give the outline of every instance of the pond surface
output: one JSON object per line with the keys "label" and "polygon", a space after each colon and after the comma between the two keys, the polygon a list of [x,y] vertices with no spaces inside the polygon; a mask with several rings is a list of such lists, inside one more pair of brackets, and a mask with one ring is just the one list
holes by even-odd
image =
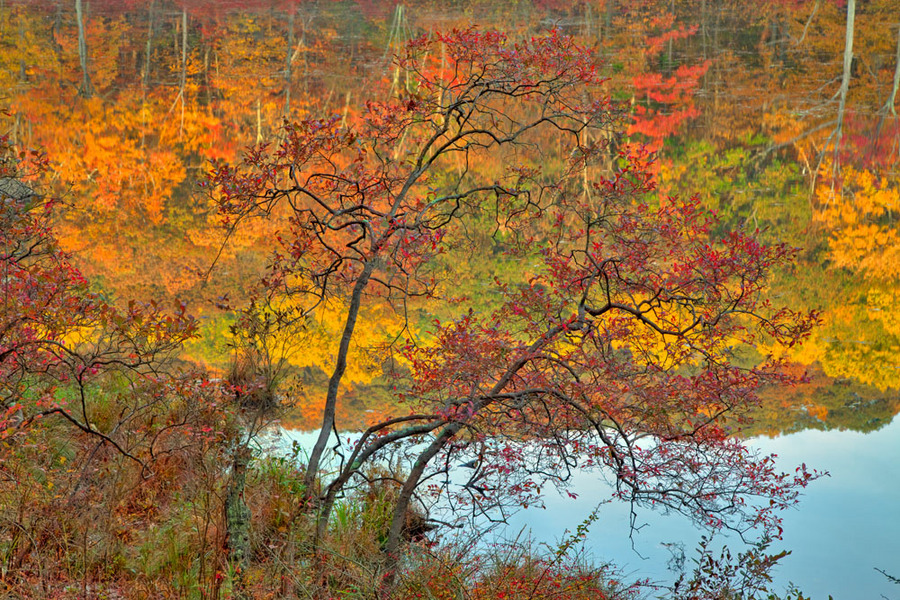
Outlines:
{"label": "pond surface", "polygon": [[[830,473],[807,490],[798,508],[783,513],[784,538],[774,541],[768,552],[792,551],[774,571],[774,589],[785,590],[792,582],[810,598],[899,598],[897,587],[875,569],[894,572],[900,556],[900,524],[893,499],[900,496],[900,422],[896,421],[875,432],[805,430],[772,438],[752,438],[748,444],[764,453],[778,455],[778,465],[787,471],[804,462]],[[700,536],[711,532],[699,530],[685,516],[638,509],[635,530],[630,529],[631,517],[629,504],[609,500],[613,491],[599,472],[576,472],[568,489],[576,498],[552,490],[545,494],[544,507],[532,507],[512,513],[506,525],[493,527],[485,537],[484,544],[505,543],[517,538],[545,544],[552,549],[572,532],[603,502],[596,521],[591,525],[583,545],[585,556],[600,563],[612,560],[627,581],[641,579],[664,587],[672,584],[678,574],[673,565],[679,555],[688,574],[692,569]],[[295,441],[304,449],[311,448],[317,433],[288,430],[283,432],[279,446],[290,447]],[[735,555],[747,548],[736,535],[717,533],[712,547],[717,551],[724,543]],[[348,433],[344,443],[348,449],[355,436]]]}
{"label": "pond surface", "polygon": [[[786,549],[793,551],[774,571],[776,585],[784,590],[791,581],[812,598],[899,598],[900,590],[874,568],[895,572],[900,554],[900,525],[894,500],[900,493],[900,423],[896,422],[874,433],[805,431],[772,439],[755,438],[750,445],[779,456],[779,465],[786,469],[805,461],[832,474],[810,486],[797,509],[783,513],[784,537],[770,546],[770,553]],[[628,506],[620,503],[604,506],[588,535],[585,546],[599,558],[613,558],[626,574],[655,581],[672,582],[673,574],[665,567],[673,556],[666,544],[683,544],[688,572],[701,534],[680,515],[661,515],[642,510],[636,523],[647,525],[630,538]],[[609,495],[609,488],[595,476],[580,473],[572,487],[581,496],[576,500],[554,494],[548,495],[546,509],[528,509],[512,517],[509,528],[515,532],[526,526],[538,540],[557,542],[563,529],[574,530],[594,507],[595,500]],[[723,538],[735,555],[743,547],[738,538]]]}
{"label": "pond surface", "polygon": [[[353,2],[107,2],[84,0],[83,45],[73,2],[39,1],[0,3],[0,101],[10,109],[1,124],[21,147],[43,147],[54,161],[54,184],[69,206],[58,230],[84,270],[110,297],[181,298],[202,318],[205,337],[188,349],[189,360],[221,368],[231,315],[214,309],[211,297],[226,292],[237,302],[248,281],[262,273],[278,222],[235,236],[208,279],[203,277],[218,255],[223,238],[210,204],[195,185],[212,160],[236,160],[245,145],[276,137],[283,118],[344,113],[391,81],[390,56],[400,43],[419,33],[458,26],[500,27],[514,37],[557,26],[596,48],[607,59],[610,95],[628,107],[627,136],[659,152],[658,173],[662,194],[698,195],[732,227],[760,227],[766,240],[782,240],[799,248],[797,267],[772,281],[772,297],[784,305],[822,310],[822,325],[807,344],[789,357],[796,370],[810,373],[808,385],[767,392],[752,431],[754,445],[779,455],[786,470],[802,462],[832,475],[811,485],[799,509],[786,515],[783,548],[794,550],[776,573],[781,582],[793,581],[817,598],[900,597],[875,567],[900,575],[900,522],[895,509],[900,490],[900,429],[893,418],[900,409],[900,261],[898,149],[900,125],[888,106],[896,64],[896,3],[874,0],[857,8],[853,63],[841,144],[836,151],[831,136],[837,114],[846,16],[839,3],[676,0],[505,3],[484,1],[391,3],[372,0]],[[609,505],[591,531],[590,548],[640,577],[663,578],[669,553],[659,543],[683,541],[689,559],[697,533],[676,518],[641,514],[650,525],[634,537],[634,552],[621,508]],[[337,420],[350,431],[394,410],[393,398],[375,361],[360,360],[348,374]],[[304,387],[290,427],[315,429],[337,324],[324,317],[319,344],[290,359]],[[602,492],[588,475],[579,475],[577,502],[547,498],[547,511],[519,513],[510,528],[530,523],[537,538],[550,541],[585,518]],[[479,285],[507,266],[474,262],[457,265],[462,291],[478,299]],[[365,338],[379,342],[397,324],[374,306],[366,315]]]}

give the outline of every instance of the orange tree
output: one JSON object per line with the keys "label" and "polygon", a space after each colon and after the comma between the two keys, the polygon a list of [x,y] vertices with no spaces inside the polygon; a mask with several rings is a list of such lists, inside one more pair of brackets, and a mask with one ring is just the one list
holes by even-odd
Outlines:
{"label": "orange tree", "polygon": [[[252,217],[287,213],[291,224],[279,235],[280,246],[258,290],[255,308],[283,327],[301,325],[336,298],[344,304],[344,324],[325,397],[320,434],[307,462],[306,492],[319,511],[319,536],[325,533],[330,509],[372,461],[405,447],[406,465],[395,475],[394,512],[383,541],[390,574],[408,526],[410,505],[426,493],[453,497],[452,505],[481,514],[512,500],[527,505],[547,482],[565,483],[572,469],[588,465],[609,470],[624,500],[684,512],[707,526],[778,533],[777,510],[796,502],[798,490],[816,475],[803,468],[791,475],[776,472],[771,458],[757,456],[728,432],[756,401],[756,390],[766,382],[789,379],[775,357],[746,358],[746,348],[765,341],[768,348],[794,345],[806,335],[817,317],[772,305],[765,294],[769,271],[791,259],[793,251],[782,245],[768,246],[746,233],[715,234],[717,223],[694,199],[655,198],[650,155],[640,151],[619,154],[612,170],[600,170],[609,147],[607,140],[619,112],[602,94],[603,80],[594,54],[556,31],[514,44],[501,34],[470,29],[415,39],[396,60],[404,86],[389,101],[368,101],[357,120],[329,117],[286,124],[281,143],[250,148],[241,164],[214,164],[206,184],[231,226]],[[494,309],[461,311],[456,319],[432,323],[430,335],[415,337],[401,329],[395,333],[407,372],[396,384],[407,409],[366,429],[335,468],[324,471],[323,455],[336,424],[336,409],[361,306],[386,301],[403,315],[415,301],[420,309],[442,305],[453,291],[435,257],[469,244],[472,228],[490,221],[493,241],[482,256],[503,252],[520,260],[517,280],[493,283]],[[475,468],[455,470],[461,460]]]}

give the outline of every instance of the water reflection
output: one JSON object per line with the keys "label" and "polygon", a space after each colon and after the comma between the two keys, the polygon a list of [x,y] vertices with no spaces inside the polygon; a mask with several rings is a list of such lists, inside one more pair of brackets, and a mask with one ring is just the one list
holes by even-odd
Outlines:
{"label": "water reflection", "polygon": [[[784,537],[772,548],[792,550],[775,572],[775,581],[783,589],[792,581],[813,598],[860,598],[897,597],[897,587],[876,571],[876,567],[895,573],[900,552],[900,525],[893,500],[900,496],[900,466],[895,458],[900,455],[900,424],[896,421],[874,433],[805,431],[775,438],[756,438],[750,443],[764,452],[777,454],[782,467],[787,468],[805,461],[831,473],[831,477],[819,481],[810,488],[797,509],[784,514]],[[629,536],[629,506],[614,502],[603,507],[587,538],[586,546],[600,560],[614,557],[617,564],[634,577],[666,582],[673,581],[673,574],[665,569],[671,555],[670,545],[683,546],[689,560],[702,532],[678,515],[663,515],[647,511],[640,512],[637,524],[647,526]],[[552,494],[548,495],[545,509],[529,509],[516,514],[505,531],[506,536],[517,534],[523,527],[530,529],[535,538],[553,544],[565,527],[573,531],[593,509],[597,501],[609,497],[610,488],[590,473],[578,473],[572,489],[580,494],[577,500]],[[724,539],[734,552],[742,549],[741,541],[727,535]]]}
{"label": "water reflection", "polygon": [[[76,252],[83,269],[109,293],[125,298],[178,296],[203,317],[209,335],[191,348],[191,358],[214,365],[228,361],[221,351],[229,316],[211,308],[210,297],[226,292],[235,300],[263,269],[272,239],[283,224],[275,218],[233,235],[208,280],[203,277],[221,248],[223,234],[206,198],[197,192],[196,181],[212,159],[235,160],[245,145],[277,137],[281,120],[312,114],[351,114],[365,96],[390,87],[389,56],[399,43],[422,31],[474,24],[525,34],[556,24],[593,45],[608,59],[609,93],[629,106],[629,142],[643,142],[660,151],[657,165],[662,193],[684,195],[697,193],[733,227],[760,227],[769,240],[784,240],[802,248],[797,267],[773,282],[772,295],[792,307],[821,307],[824,323],[809,343],[789,358],[813,371],[815,382],[809,392],[788,394],[798,411],[776,411],[783,431],[809,425],[871,429],[899,408],[894,390],[900,388],[900,347],[895,286],[897,233],[894,221],[900,199],[896,169],[898,124],[878,94],[892,79],[893,34],[885,28],[879,3],[859,8],[856,51],[873,68],[855,72],[841,151],[816,164],[834,114],[827,101],[834,86],[826,72],[840,73],[842,13],[833,6],[804,3],[791,13],[773,5],[757,15],[737,1],[522,3],[511,5],[473,1],[452,9],[429,1],[407,6],[387,2],[301,3],[131,2],[128,6],[85,0],[83,45],[79,41],[78,17],[73,5],[53,2],[8,3],[0,7],[0,29],[14,34],[0,52],[0,77],[11,113],[1,119],[17,145],[45,147],[54,162],[56,190],[72,204],[59,228],[65,247]],[[306,369],[305,413],[315,411],[316,369],[328,363],[328,348],[321,344],[299,367]],[[855,417],[847,413],[854,402],[815,398],[832,382],[850,382],[862,411]],[[491,263],[465,267],[473,277],[492,277],[505,266]],[[473,260],[459,255],[451,260],[458,270]],[[766,432],[779,430],[773,419],[765,419]],[[479,301],[477,287],[460,291]]]}
{"label": "water reflection", "polygon": [[[788,549],[792,551],[774,572],[776,588],[784,590],[793,582],[811,598],[857,598],[896,597],[896,587],[874,569],[879,568],[895,573],[900,552],[900,520],[896,519],[893,499],[900,497],[900,422],[894,422],[874,432],[808,430],[772,438],[753,438],[749,444],[761,452],[777,454],[779,467],[787,469],[804,462],[830,472],[830,477],[818,481],[808,491],[798,508],[783,514],[784,538],[773,543],[772,550]],[[526,536],[553,547],[562,539],[565,530],[574,531],[600,503],[604,503],[585,540],[585,550],[598,562],[612,561],[631,579],[645,579],[662,586],[671,585],[678,573],[670,567],[682,551],[690,572],[695,549],[703,532],[681,515],[638,509],[633,531],[630,505],[610,499],[613,491],[600,474],[583,471],[574,473],[569,490],[578,498],[552,491],[545,494],[544,507],[533,507],[510,514],[507,524],[493,527],[481,542],[487,545]],[[286,449],[296,442],[302,448],[312,447],[316,433],[288,430],[283,432],[278,446]],[[737,536],[719,533],[713,547],[728,546],[734,554],[746,548]],[[344,434],[340,443],[348,449],[356,434]]]}
{"label": "water reflection", "polygon": [[[890,30],[892,3],[872,1],[859,8],[857,55],[843,145],[822,160],[836,109],[830,99],[836,90],[845,18],[836,2],[757,3],[745,1],[531,2],[418,2],[402,7],[391,2],[85,2],[85,45],[81,45],[73,3],[35,1],[0,3],[0,87],[11,113],[0,120],[17,145],[43,147],[53,159],[56,190],[72,205],[58,231],[85,271],[112,296],[181,296],[203,317],[205,336],[188,349],[192,359],[221,368],[231,315],[213,309],[209,298],[229,292],[235,301],[264,267],[279,220],[241,231],[231,239],[209,281],[202,277],[218,253],[224,236],[196,180],[213,159],[235,160],[244,146],[277,136],[281,120],[313,114],[349,115],[363,98],[392,77],[387,58],[400,41],[420,32],[474,23],[525,35],[555,23],[595,46],[608,58],[609,93],[627,107],[630,142],[644,142],[659,150],[660,190],[673,196],[697,193],[733,227],[761,228],[769,241],[783,240],[802,249],[796,267],[772,281],[772,297],[797,309],[821,307],[823,324],[809,342],[789,355],[798,372],[809,371],[810,384],[766,393],[750,435],[806,431],[754,442],[781,455],[785,465],[805,462],[833,474],[813,487],[799,512],[786,515],[785,547],[795,550],[780,572],[814,594],[852,597],[896,594],[871,567],[891,568],[900,554],[898,521],[889,508],[897,494],[898,423],[892,420],[900,409],[900,322],[897,287],[900,246],[895,219],[900,209],[896,118],[883,109],[894,71],[896,30]],[[370,420],[403,411],[369,353],[397,328],[388,314],[373,310],[366,318],[351,384],[343,392],[337,420],[342,428],[359,431]],[[297,411],[285,421],[298,430],[318,426],[334,324],[323,314],[294,367]],[[595,549],[641,574],[649,563],[663,564],[669,553],[640,533],[635,544],[647,562],[631,552],[621,507],[609,506],[594,529]],[[584,474],[579,510],[550,498],[548,511],[523,515],[546,540],[578,524],[602,490]],[[478,283],[510,266],[455,255],[455,267],[472,277],[464,293],[480,302]],[[693,543],[697,534],[674,518],[645,514],[655,539]],[[488,246],[477,257],[492,256]]]}

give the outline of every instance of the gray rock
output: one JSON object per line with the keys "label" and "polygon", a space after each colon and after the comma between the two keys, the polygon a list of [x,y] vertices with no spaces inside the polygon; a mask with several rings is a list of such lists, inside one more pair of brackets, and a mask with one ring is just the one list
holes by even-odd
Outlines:
{"label": "gray rock", "polygon": [[0,197],[12,199],[20,203],[27,203],[36,195],[33,189],[20,181],[13,178],[5,177],[0,179]]}

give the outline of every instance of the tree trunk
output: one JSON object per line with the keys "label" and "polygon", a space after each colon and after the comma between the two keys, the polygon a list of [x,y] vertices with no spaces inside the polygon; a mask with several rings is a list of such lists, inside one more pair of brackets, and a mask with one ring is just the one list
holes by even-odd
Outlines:
{"label": "tree trunk", "polygon": [[722,63],[725,61],[719,60],[719,33],[722,27],[723,10],[720,3],[713,3],[715,14],[715,23],[713,27],[713,33],[711,42],[712,46],[712,51],[711,56],[713,60],[713,69],[715,70],[713,99],[713,113],[717,116],[719,115],[720,99],[720,93],[722,86]]}
{"label": "tree trunk", "polygon": [[244,445],[238,450],[233,462],[232,471],[225,502],[226,542],[231,562],[236,571],[234,586],[237,597],[242,597],[243,575],[250,553],[250,529],[251,513],[244,500],[244,493],[246,481],[246,473],[250,460],[250,450]]}
{"label": "tree trunk", "polygon": [[810,26],[819,8],[820,0],[815,0],[813,7],[809,16],[804,26],[801,36],[793,45],[798,46],[804,41],[807,34]]}
{"label": "tree trunk", "polygon": [[[143,74],[141,79],[142,89],[142,104],[146,105],[146,94],[150,79],[151,62],[153,27],[153,8],[154,2],[151,0],[148,10],[148,25]],[[141,110],[141,117],[142,122],[141,131],[141,137],[140,148],[144,151],[146,144],[147,122],[146,110]],[[142,161],[146,166],[146,153],[144,153]],[[146,179],[145,181],[145,193],[148,193]]]}
{"label": "tree trunk", "polygon": [[[603,30],[608,33],[605,35],[609,36],[612,29],[612,21],[616,9],[615,0],[605,0],[604,13],[602,24]],[[602,34],[600,37],[602,42]]]}
{"label": "tree trunk", "polygon": [[256,144],[258,145],[262,143],[263,139],[262,133],[261,110],[261,101],[259,97],[256,100]]}
{"label": "tree trunk", "polygon": [[142,84],[145,89],[149,86],[151,66],[152,40],[153,36],[153,14],[154,2],[151,1],[148,8],[148,24],[145,61],[143,77],[142,78]]}
{"label": "tree trunk", "polygon": [[347,366],[347,357],[361,303],[361,298],[376,265],[373,260],[369,260],[366,264],[355,284],[352,292],[350,304],[347,311],[347,318],[341,339],[334,369],[328,383],[325,406],[323,410],[323,420],[319,435],[310,455],[304,480],[307,496],[313,496],[313,487],[319,471],[320,462],[331,433],[335,426],[336,403],[340,383]]}
{"label": "tree trunk", "polygon": [[184,127],[186,83],[187,71],[186,67],[187,59],[188,27],[188,20],[185,8],[182,12],[182,21],[181,25],[182,29],[182,57],[181,66],[180,89],[179,95],[181,100],[181,116],[180,120],[179,137],[183,134]]}
{"label": "tree trunk", "polygon": [[386,561],[386,573],[384,579],[384,585],[390,590],[394,583],[399,562],[400,543],[410,504],[414,493],[430,461],[444,448],[445,444],[459,432],[464,424],[456,422],[447,425],[418,457],[402,487],[396,503],[387,540],[384,549]]}
{"label": "tree trunk", "polygon": [[592,7],[590,3],[586,3],[585,8],[585,12],[583,32],[585,39],[590,40],[592,35],[592,24],[593,20]]}
{"label": "tree trunk", "polygon": [[288,30],[288,34],[285,71],[284,106],[284,116],[289,117],[291,110],[292,67],[294,39],[295,9],[292,8],[289,15]]}
{"label": "tree trunk", "polygon": [[895,62],[895,70],[893,80],[892,91],[888,100],[885,105],[885,109],[895,116],[897,115],[895,105],[896,98],[900,84],[900,24],[898,24],[897,43]]}
{"label": "tree trunk", "polygon": [[835,152],[836,154],[841,144],[843,132],[843,125],[847,96],[851,74],[853,51],[853,42],[856,0],[848,0],[847,5],[847,14],[845,47],[843,61],[843,74],[840,92],[840,98],[838,111],[837,126],[835,133]]}
{"label": "tree trunk", "polygon": [[82,4],[82,0],[75,0],[76,14],[78,33],[78,47],[79,57],[83,78],[80,93],[86,98],[90,98],[93,91],[89,76],[88,65],[88,59],[84,27],[84,18]]}
{"label": "tree trunk", "polygon": [[[27,66],[24,55],[20,58],[19,73],[19,83],[27,83]],[[18,32],[19,42],[23,48],[26,47],[26,36],[25,23],[20,21]],[[5,32],[0,32],[0,38],[5,38]]]}
{"label": "tree trunk", "polygon": [[[425,423],[409,426],[382,436],[374,441],[368,442],[364,450],[362,445],[377,429],[371,428],[365,432],[359,441],[357,446],[347,460],[343,469],[329,485],[319,508],[315,538],[316,543],[325,536],[330,513],[339,494],[350,479],[381,449],[397,441],[417,435],[427,434],[444,425],[442,421],[431,420]],[[393,419],[383,423],[385,427],[389,426],[393,420],[394,424],[406,421],[411,422],[429,417],[423,415],[418,417],[411,416]]]}
{"label": "tree trunk", "polygon": [[[667,64],[666,66],[667,72],[670,76],[674,69],[673,66],[673,40],[674,39],[670,38],[667,45]],[[670,0],[669,10],[674,18],[675,12],[675,4],[674,0]]]}
{"label": "tree trunk", "polygon": [[[384,550],[386,569],[383,584],[389,592],[393,585],[399,563],[399,553],[403,530],[412,498],[429,463],[464,426],[463,422],[457,421],[448,424],[440,431],[428,447],[420,453],[401,489],[395,505],[390,529]],[[472,407],[473,415],[491,403],[491,399],[503,391],[535,354],[558,338],[565,328],[560,326],[554,326],[530,346],[523,356],[510,365],[485,397],[475,402]]]}

